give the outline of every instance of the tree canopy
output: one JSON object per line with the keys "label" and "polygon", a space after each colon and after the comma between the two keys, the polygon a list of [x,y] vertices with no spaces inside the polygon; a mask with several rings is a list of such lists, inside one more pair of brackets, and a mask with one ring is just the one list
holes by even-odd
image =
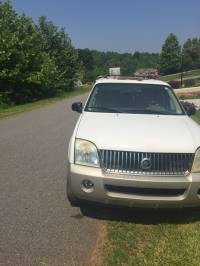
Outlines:
{"label": "tree canopy", "polygon": [[0,88],[1,88],[0,92],[4,101],[8,100],[17,104],[51,96],[56,94],[61,91],[65,91],[72,90],[79,71],[79,66],[78,53],[72,45],[70,39],[63,29],[54,26],[52,22],[47,21],[45,17],[39,18],[38,24],[33,23],[32,19],[24,15],[17,15],[9,1],[0,4]]}
{"label": "tree canopy", "polygon": [[100,75],[104,75],[108,74],[108,69],[111,67],[120,67],[122,75],[128,75],[133,76],[135,71],[140,68],[144,68],[144,67],[148,68],[150,67],[154,68],[158,68],[159,58],[159,54],[155,53],[145,53],[135,52],[134,54],[126,53],[122,54],[115,52],[102,52],[94,50],[84,49],[78,49],[79,58],[82,62],[83,70],[82,68],[83,77],[83,81],[86,82],[90,81],[94,81],[96,77]]}
{"label": "tree canopy", "polygon": [[[32,19],[24,14],[18,15],[13,8],[11,2],[8,0],[0,3],[0,104],[19,104],[53,96],[74,89],[75,83],[79,78],[83,83],[95,81],[96,77],[100,75],[107,75],[110,67],[120,67],[122,75],[133,75],[136,70],[143,68],[150,68],[159,69],[162,74],[172,74],[180,71],[181,59],[181,48],[177,36],[172,33],[168,36],[163,45],[161,53],[150,53],[137,51],[132,53],[103,52],[87,49],[76,49],[74,48],[68,35],[64,29],[56,26],[44,16],[40,17],[37,23],[34,23]],[[200,68],[200,38],[193,38],[187,40],[184,44],[182,50],[183,65],[185,70]]]}
{"label": "tree canopy", "polygon": [[160,58],[160,72],[164,74],[170,74],[178,72],[180,70],[181,56],[181,47],[178,40],[177,36],[175,34],[171,33],[167,38],[164,43],[162,47]]}
{"label": "tree canopy", "polygon": [[200,68],[200,38],[190,38],[184,43],[183,48],[183,60],[184,70],[187,70]]}

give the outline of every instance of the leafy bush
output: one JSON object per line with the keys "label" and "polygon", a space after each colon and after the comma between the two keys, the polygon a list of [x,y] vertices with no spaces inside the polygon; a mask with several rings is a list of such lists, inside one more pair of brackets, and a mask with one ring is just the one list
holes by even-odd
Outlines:
{"label": "leafy bush", "polygon": [[173,89],[177,89],[180,88],[181,84],[182,83],[178,80],[173,80],[168,82]]}
{"label": "leafy bush", "polygon": [[[179,80],[173,80],[168,82],[173,89],[176,89],[181,88],[181,81]],[[185,79],[187,80],[183,80],[183,86],[186,87],[191,87],[195,85],[195,80],[193,79]]]}
{"label": "leafy bush", "polygon": [[183,82],[185,87],[191,87],[195,85],[195,80],[193,79],[185,79],[187,80],[183,80],[185,81]]}

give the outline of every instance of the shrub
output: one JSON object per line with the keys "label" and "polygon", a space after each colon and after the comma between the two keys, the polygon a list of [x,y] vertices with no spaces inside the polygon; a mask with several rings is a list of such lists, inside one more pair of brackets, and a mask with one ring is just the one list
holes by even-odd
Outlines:
{"label": "shrub", "polygon": [[195,80],[193,79],[186,79],[188,80],[184,80],[184,86],[187,87],[191,87],[195,85]]}
{"label": "shrub", "polygon": [[[176,89],[181,88],[181,81],[179,80],[173,80],[168,82],[173,89]],[[183,81],[184,88],[185,87],[191,87],[195,85],[195,80],[193,79],[187,79]]]}
{"label": "shrub", "polygon": [[181,84],[182,83],[178,80],[173,80],[168,82],[173,89],[177,89],[180,88]]}

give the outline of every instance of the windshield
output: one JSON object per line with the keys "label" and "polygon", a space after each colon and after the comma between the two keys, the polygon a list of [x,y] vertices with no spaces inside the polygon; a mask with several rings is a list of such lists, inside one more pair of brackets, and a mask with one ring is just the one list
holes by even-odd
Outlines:
{"label": "windshield", "polygon": [[97,84],[94,88],[85,107],[85,111],[94,112],[126,113],[147,114],[179,115],[183,115],[184,113],[182,108],[170,87],[164,85],[146,84],[107,83],[106,83]]}

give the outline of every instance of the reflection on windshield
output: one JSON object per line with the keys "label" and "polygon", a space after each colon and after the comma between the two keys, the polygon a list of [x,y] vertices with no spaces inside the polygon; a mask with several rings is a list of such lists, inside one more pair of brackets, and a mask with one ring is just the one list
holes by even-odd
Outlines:
{"label": "reflection on windshield", "polygon": [[96,85],[86,105],[85,111],[94,112],[126,113],[149,114],[177,115],[184,115],[183,111],[179,103],[174,95],[172,91],[169,87],[162,85],[141,84],[111,83],[104,83]]}

